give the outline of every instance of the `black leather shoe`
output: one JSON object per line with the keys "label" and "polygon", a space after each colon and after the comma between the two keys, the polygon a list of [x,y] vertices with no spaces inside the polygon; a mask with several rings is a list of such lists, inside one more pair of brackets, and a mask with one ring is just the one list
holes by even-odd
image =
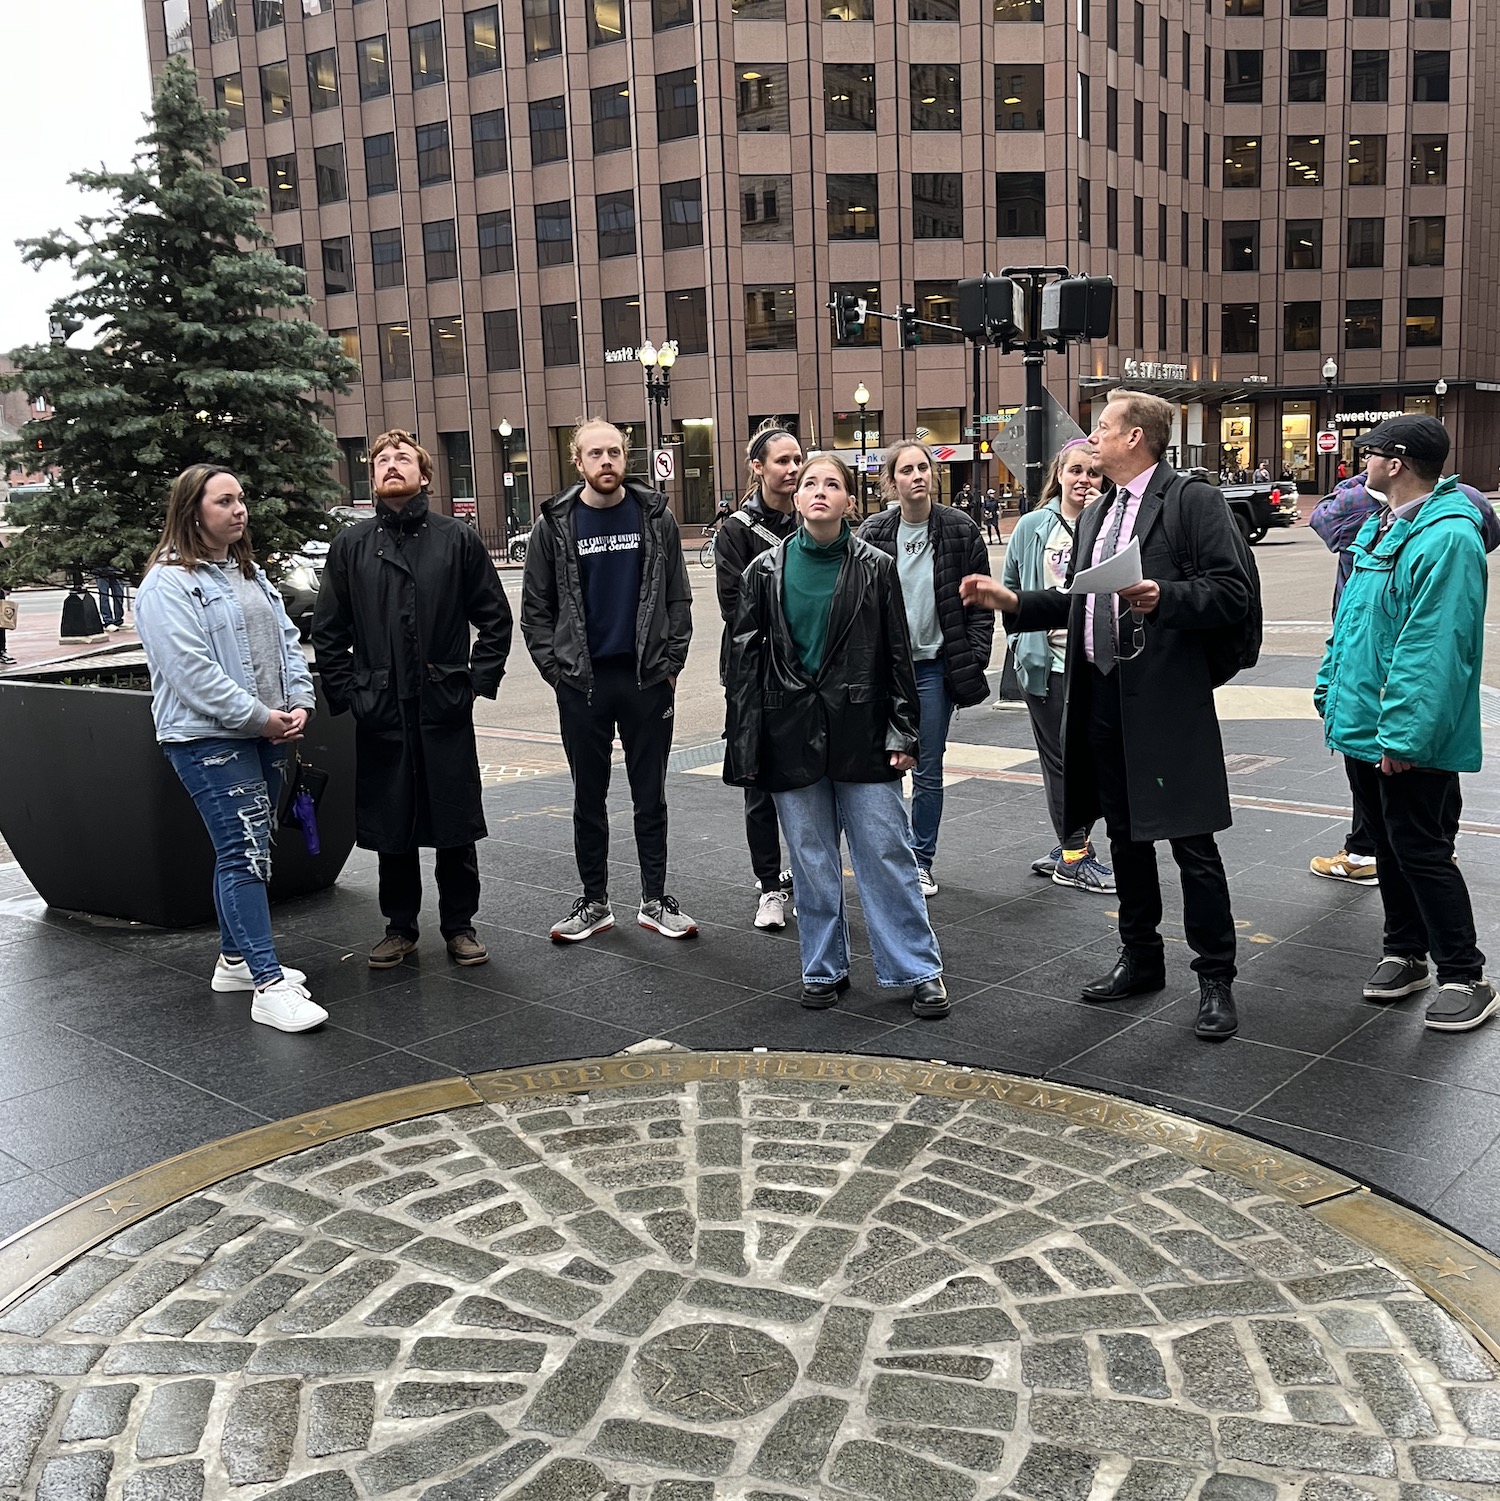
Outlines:
{"label": "black leather shoe", "polygon": [[949,1015],[953,1005],[947,994],[943,980],[939,977],[918,983],[911,992],[911,1005],[914,1016],[920,1019],[940,1019]]}
{"label": "black leather shoe", "polygon": [[1237,1013],[1230,982],[1218,979],[1201,979],[1200,984],[1200,1004],[1195,1030],[1197,1036],[1209,1039],[1223,1039],[1234,1035],[1238,1027]]}
{"label": "black leather shoe", "polygon": [[1115,1001],[1138,994],[1161,990],[1165,987],[1164,961],[1160,956],[1153,960],[1134,955],[1127,949],[1122,948],[1115,965],[1108,974],[1081,987],[1082,999],[1097,1002]]}
{"label": "black leather shoe", "polygon": [[850,981],[847,975],[835,981],[826,983],[804,984],[801,995],[801,1005],[808,1009],[826,1009],[835,1005],[838,997],[849,989]]}

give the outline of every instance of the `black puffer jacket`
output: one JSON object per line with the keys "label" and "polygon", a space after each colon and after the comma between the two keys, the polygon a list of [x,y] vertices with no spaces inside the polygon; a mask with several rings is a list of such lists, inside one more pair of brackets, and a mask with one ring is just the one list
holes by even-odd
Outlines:
{"label": "black puffer jacket", "polygon": [[[963,606],[959,596],[959,582],[969,574],[990,574],[990,566],[984,538],[975,523],[961,510],[933,504],[928,523],[933,555],[933,575],[938,617],[943,639],[943,657],[947,688],[958,708],[979,705],[990,693],[985,673],[991,659],[995,615],[987,609]],[[895,559],[900,518],[899,508],[893,507],[865,521],[857,535]]]}
{"label": "black puffer jacket", "polygon": [[799,524],[797,512],[782,513],[765,505],[758,491],[727,518],[716,535],[714,545],[717,597],[724,625],[720,658],[720,682],[726,682],[729,643],[737,610],[743,573],[751,561],[795,532]]}
{"label": "black puffer jacket", "polygon": [[809,786],[823,778],[860,783],[891,781],[902,775],[889,765],[892,751],[916,756],[919,710],[903,602],[894,564],[877,550],[852,536],[831,602],[826,645],[819,673],[807,677],[781,607],[785,545],[758,556],[745,571],[731,639],[724,780],[733,785],[754,785],[773,792]]}

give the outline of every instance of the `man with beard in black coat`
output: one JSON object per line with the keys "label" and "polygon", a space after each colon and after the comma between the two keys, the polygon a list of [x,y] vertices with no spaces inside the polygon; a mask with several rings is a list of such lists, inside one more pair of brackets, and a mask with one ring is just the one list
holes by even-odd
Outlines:
{"label": "man with beard in black coat", "polygon": [[1142,581],[1114,594],[1074,595],[1051,589],[1017,593],[979,574],[962,581],[963,599],[1003,611],[1010,632],[1067,627],[1064,738],[1064,825],[1083,828],[1103,814],[1111,844],[1119,907],[1120,956],[1110,973],[1081,987],[1084,1000],[1106,1003],[1166,987],[1161,896],[1153,841],[1169,840],[1182,883],[1184,930],[1199,980],[1200,1004],[1195,1029],[1200,1038],[1227,1038],[1238,1029],[1234,998],[1236,939],[1227,881],[1213,834],[1232,824],[1210,658],[1215,633],[1243,622],[1252,602],[1251,579],[1239,551],[1233,518],[1218,489],[1180,476],[1162,458],[1170,441],[1175,407],[1145,392],[1113,391],[1090,439],[1114,491],[1083,512],[1067,578],[1126,549],[1132,538],[1140,541]]}
{"label": "man with beard in black coat", "polygon": [[356,814],[358,843],[379,855],[379,903],[388,928],[367,959],[376,970],[398,966],[417,946],[421,897],[419,848],[435,847],[440,927],[450,958],[463,967],[484,964],[489,955],[473,929],[480,891],[476,841],[486,835],[473,722],[475,696],[496,697],[513,634],[511,612],[493,565],[475,530],[428,507],[431,457],[409,432],[394,429],[376,438],[369,455],[377,502],[376,515],[341,532],[330,546],[314,616],[312,636],[326,701],[334,714],[350,709],[356,720]]}

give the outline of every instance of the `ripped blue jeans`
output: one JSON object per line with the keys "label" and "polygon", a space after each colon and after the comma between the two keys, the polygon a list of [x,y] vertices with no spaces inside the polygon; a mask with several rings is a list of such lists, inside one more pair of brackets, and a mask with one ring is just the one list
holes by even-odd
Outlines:
{"label": "ripped blue jeans", "polygon": [[290,750],[261,739],[202,739],[163,745],[162,749],[196,804],[212,840],[215,852],[214,896],[221,932],[221,953],[245,959],[255,984],[265,985],[281,977],[281,969],[273,943],[267,891],[271,870],[270,844],[276,809],[282,791]]}

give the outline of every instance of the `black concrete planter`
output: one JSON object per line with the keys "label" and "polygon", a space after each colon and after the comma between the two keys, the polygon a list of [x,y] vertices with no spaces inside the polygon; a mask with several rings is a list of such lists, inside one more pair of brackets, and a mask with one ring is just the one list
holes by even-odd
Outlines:
{"label": "black concrete planter", "polygon": [[[28,878],[49,906],[174,928],[214,921],[212,892],[213,850],[200,816],[155,739],[143,666],[93,659],[0,680],[0,833]],[[320,855],[309,856],[300,826],[288,825],[276,835],[270,896],[273,902],[331,887],[354,846],[354,736],[351,716],[329,717],[319,692],[319,708],[300,747],[305,757],[330,776],[319,810]]]}

